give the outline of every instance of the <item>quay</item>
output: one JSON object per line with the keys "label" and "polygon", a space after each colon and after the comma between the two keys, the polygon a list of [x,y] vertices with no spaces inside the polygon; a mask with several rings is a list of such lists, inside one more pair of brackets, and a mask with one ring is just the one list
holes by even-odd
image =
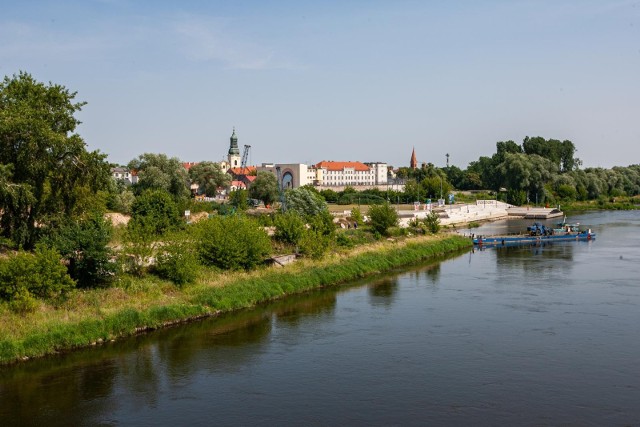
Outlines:
{"label": "quay", "polygon": [[510,218],[540,219],[544,220],[564,216],[563,212],[557,208],[535,207],[520,207],[496,200],[478,200],[474,203],[466,204],[457,204],[441,206],[436,206],[431,209],[425,208],[420,208],[413,210],[407,210],[399,211],[400,221],[400,225],[404,227],[408,226],[409,222],[416,218],[421,219],[425,217],[432,211],[438,214],[441,225],[453,225],[466,224],[472,222],[491,221]]}

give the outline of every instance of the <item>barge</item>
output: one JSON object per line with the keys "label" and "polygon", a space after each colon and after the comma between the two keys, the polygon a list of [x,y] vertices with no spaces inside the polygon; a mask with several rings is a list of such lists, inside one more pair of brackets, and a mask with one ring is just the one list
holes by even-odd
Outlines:
{"label": "barge", "polygon": [[569,224],[563,221],[554,228],[551,228],[536,222],[531,226],[527,227],[527,234],[496,235],[484,236],[481,235],[473,236],[473,243],[477,246],[496,246],[519,245],[524,245],[528,244],[533,245],[564,241],[586,241],[595,240],[596,234],[589,229],[585,230],[581,229],[579,223],[573,224]]}

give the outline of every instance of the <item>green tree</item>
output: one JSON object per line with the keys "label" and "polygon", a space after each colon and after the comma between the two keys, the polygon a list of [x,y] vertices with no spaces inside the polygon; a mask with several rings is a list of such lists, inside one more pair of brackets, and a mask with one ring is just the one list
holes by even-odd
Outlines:
{"label": "green tree", "polygon": [[55,248],[66,262],[68,272],[72,279],[76,280],[79,287],[94,287],[108,283],[114,277],[116,270],[116,264],[112,262],[112,252],[108,245],[112,231],[112,225],[100,215],[96,214],[92,217],[75,221],[70,220],[53,233],[55,234],[45,239],[47,244]]}
{"label": "green tree", "polygon": [[384,203],[384,204],[372,206],[369,209],[370,224],[373,230],[381,235],[388,235],[388,229],[391,227],[397,226],[399,218],[397,211],[388,203]]}
{"label": "green tree", "polygon": [[22,72],[10,78],[6,77],[0,84],[0,209],[3,213],[0,219],[1,231],[3,236],[26,248],[33,248],[39,237],[39,231],[43,228],[56,223],[66,216],[84,213],[88,195],[96,195],[99,189],[105,188],[110,177],[109,167],[104,155],[96,151],[88,152],[84,140],[74,131],[80,122],[73,116],[86,104],[74,101],[76,94],[59,85],[36,82],[31,75]]}
{"label": "green tree", "polygon": [[252,198],[260,200],[266,205],[271,205],[278,200],[279,194],[277,179],[273,173],[266,171],[258,171],[256,178],[251,185],[249,189],[249,194]]}
{"label": "green tree", "polygon": [[205,194],[209,197],[215,197],[219,188],[224,188],[228,187],[231,181],[230,175],[224,172],[218,163],[207,161],[193,165],[190,169],[188,173],[192,183],[198,184],[200,194]]}
{"label": "green tree", "polygon": [[285,201],[287,210],[291,210],[296,212],[303,216],[316,215],[328,210],[325,200],[318,194],[303,188],[289,189],[285,193]]}
{"label": "green tree", "polygon": [[248,207],[248,191],[243,189],[239,189],[232,191],[229,195],[229,204],[239,211],[245,211]]}
{"label": "green tree", "polygon": [[160,190],[150,190],[141,194],[135,201],[132,206],[132,217],[128,224],[128,228],[146,230],[152,234],[159,235],[178,228],[181,223],[180,214],[176,203],[166,191]]}
{"label": "green tree", "polygon": [[175,157],[170,158],[164,154],[144,153],[137,158],[130,161],[128,165],[128,169],[136,171],[138,178],[138,182],[134,186],[136,194],[140,194],[146,190],[163,190],[170,194],[177,200],[189,197],[190,193],[188,182],[188,174],[186,170],[179,159]]}

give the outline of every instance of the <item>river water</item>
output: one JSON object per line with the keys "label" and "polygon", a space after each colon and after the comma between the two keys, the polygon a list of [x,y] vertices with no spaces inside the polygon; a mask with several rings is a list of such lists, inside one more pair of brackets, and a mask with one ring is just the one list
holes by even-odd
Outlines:
{"label": "river water", "polygon": [[[598,235],[596,241],[559,243],[541,247],[514,247],[465,252],[446,259],[345,286],[293,297],[258,309],[192,323],[95,348],[0,369],[0,425],[172,425],[614,425],[640,425],[640,211],[588,213],[570,218],[590,226]],[[472,232],[485,234],[527,227],[521,221],[491,223]]]}

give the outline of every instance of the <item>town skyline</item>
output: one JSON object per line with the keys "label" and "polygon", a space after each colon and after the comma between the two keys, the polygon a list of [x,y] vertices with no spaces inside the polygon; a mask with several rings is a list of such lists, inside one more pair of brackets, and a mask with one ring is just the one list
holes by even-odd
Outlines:
{"label": "town skyline", "polygon": [[77,130],[91,148],[108,154],[110,163],[125,164],[143,152],[162,153],[188,161],[221,160],[232,126],[238,131],[240,146],[252,145],[250,163],[276,162],[313,164],[323,160],[385,162],[395,167],[408,166],[411,150],[414,146],[419,160],[444,168],[448,152],[450,164],[465,169],[471,161],[494,154],[496,141],[512,140],[521,145],[524,136],[572,140],[584,167],[614,167],[640,163],[639,86],[636,79],[640,71],[640,5],[633,1],[458,2],[454,5],[428,2],[332,2],[320,4],[288,1],[271,4],[249,1],[241,5],[221,2],[179,5],[164,1],[150,3],[113,0],[109,1],[18,2],[6,6],[0,19],[0,73],[7,77],[24,70],[39,80],[63,85],[88,104],[78,116],[82,123]]}

